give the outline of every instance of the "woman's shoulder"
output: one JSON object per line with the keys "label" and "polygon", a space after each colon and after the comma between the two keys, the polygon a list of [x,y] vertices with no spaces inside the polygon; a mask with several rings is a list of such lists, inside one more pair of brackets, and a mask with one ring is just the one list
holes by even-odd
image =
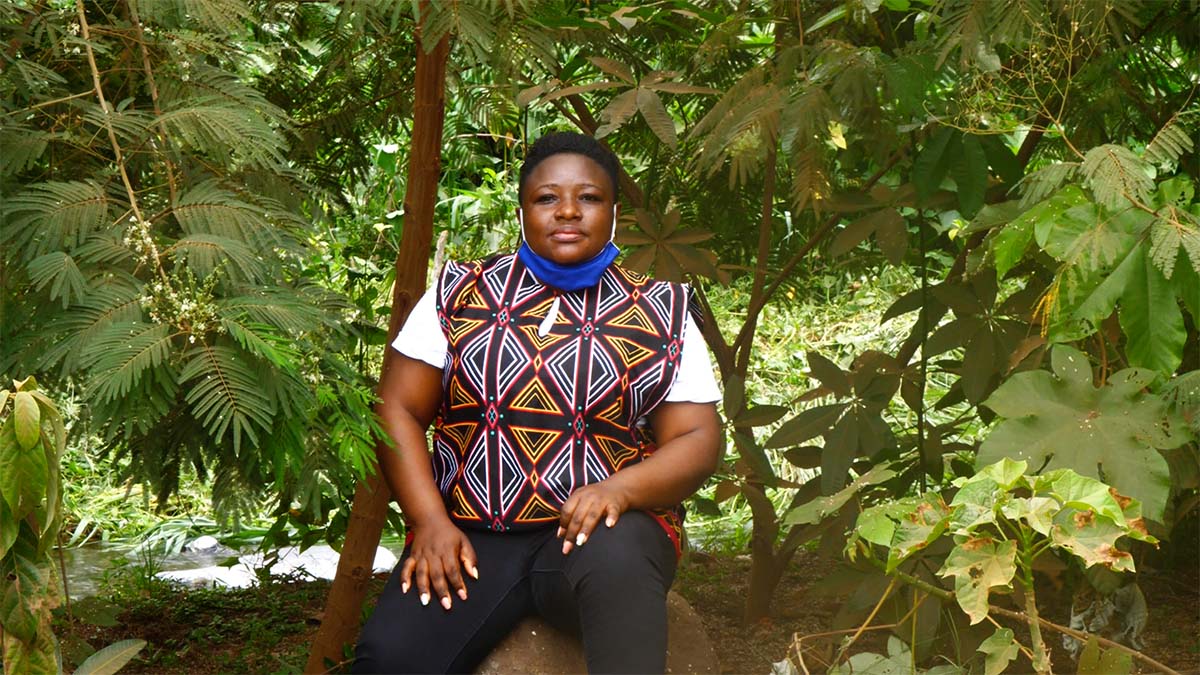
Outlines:
{"label": "woman's shoulder", "polygon": [[662,280],[652,277],[644,273],[638,272],[618,264],[614,264],[610,268],[616,274],[630,285],[643,290],[643,292],[653,289],[670,289],[688,293],[690,288],[688,284],[681,282]]}

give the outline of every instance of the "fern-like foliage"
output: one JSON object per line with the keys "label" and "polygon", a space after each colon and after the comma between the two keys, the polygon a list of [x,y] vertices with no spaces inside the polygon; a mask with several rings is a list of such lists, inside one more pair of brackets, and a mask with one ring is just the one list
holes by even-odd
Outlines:
{"label": "fern-like foliage", "polygon": [[1159,209],[1150,229],[1151,238],[1150,259],[1166,278],[1170,279],[1174,272],[1177,259],[1181,249],[1196,272],[1200,275],[1200,219],[1191,213],[1174,205],[1169,205]]}
{"label": "fern-like foliage", "polygon": [[174,335],[169,326],[151,323],[115,323],[99,333],[83,350],[82,365],[90,370],[93,376],[89,384],[89,397],[104,403],[126,396],[147,373],[164,365],[172,353]]}
{"label": "fern-like foliage", "polygon": [[224,158],[228,156],[257,168],[273,167],[284,163],[285,141],[281,134],[256,112],[231,103],[216,95],[188,99],[177,108],[166,110],[157,122],[165,127],[171,135],[193,151],[203,156]]}
{"label": "fern-like foliage", "polygon": [[49,300],[61,299],[63,309],[69,306],[72,299],[84,300],[86,281],[72,256],[62,251],[54,251],[38,257],[28,263],[27,268],[31,280],[37,289],[41,290],[49,286]]}
{"label": "fern-like foliage", "polygon": [[[267,210],[243,200],[215,180],[209,180],[197,184],[180,196],[172,212],[184,232],[190,235],[210,235],[208,239],[192,240],[198,243],[206,241],[209,245],[222,241],[242,242],[260,248],[283,245],[285,241],[286,230],[274,227],[269,218]],[[201,259],[210,263],[212,259]],[[229,251],[228,255],[237,255]]]}
{"label": "fern-like foliage", "polygon": [[1074,176],[1080,165],[1072,162],[1057,162],[1048,165],[1026,175],[1017,186],[1022,190],[1019,205],[1022,209],[1026,209],[1050,196],[1057,191]]}
{"label": "fern-like foliage", "polygon": [[1084,182],[1092,191],[1096,202],[1113,209],[1118,208],[1135,199],[1141,202],[1147,202],[1154,187],[1154,183],[1147,166],[1143,160],[1126,147],[1112,144],[1104,144],[1091,149],[1085,155],[1080,170]]}
{"label": "fern-like foliage", "polygon": [[4,201],[3,208],[4,221],[0,236],[0,242],[16,248],[22,255],[32,258],[49,252],[78,246],[94,232],[108,224],[109,199],[101,184],[91,181],[74,181],[70,182],[46,182],[38,184]]}
{"label": "fern-like foliage", "polygon": [[226,346],[202,345],[184,355],[185,363],[179,372],[179,379],[185,388],[185,398],[193,413],[212,438],[221,439],[229,432],[234,452],[238,453],[244,440],[257,445],[260,432],[271,428],[276,406],[261,388],[256,371],[239,350]]}
{"label": "fern-like foliage", "polygon": [[1194,140],[1190,131],[1187,117],[1176,113],[1159,131],[1144,150],[1143,157],[1154,165],[1174,165],[1184,155],[1193,151],[1195,145]]}
{"label": "fern-like foliage", "polygon": [[242,242],[237,240],[210,234],[191,234],[175,242],[167,251],[181,264],[185,265],[203,277],[208,275],[219,269],[223,271],[227,277],[236,282],[257,283],[267,279],[267,266],[256,256],[254,251]]}
{"label": "fern-like foliage", "polygon": [[235,32],[242,29],[245,21],[250,20],[252,13],[248,5],[241,0],[132,0],[135,4],[142,20],[156,23],[169,27],[199,26],[206,29],[223,32]]}

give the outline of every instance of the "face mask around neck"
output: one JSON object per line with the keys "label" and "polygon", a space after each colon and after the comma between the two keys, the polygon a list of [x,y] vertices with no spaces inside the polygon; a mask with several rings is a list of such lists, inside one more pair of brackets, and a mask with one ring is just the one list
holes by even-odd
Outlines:
{"label": "face mask around neck", "polygon": [[524,232],[523,212],[518,211],[519,221],[521,227],[522,243],[517,255],[542,283],[560,290],[571,292],[596,285],[607,268],[620,253],[614,242],[616,226],[616,205],[614,205],[612,226],[610,240],[598,254],[587,260],[576,263],[565,265],[554,262],[535,253],[529,245]]}

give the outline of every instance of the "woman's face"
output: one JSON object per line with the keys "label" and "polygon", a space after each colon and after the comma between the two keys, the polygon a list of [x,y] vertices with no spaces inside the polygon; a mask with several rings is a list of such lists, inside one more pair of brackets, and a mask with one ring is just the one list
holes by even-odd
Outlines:
{"label": "woman's face", "polygon": [[610,240],[615,215],[613,187],[608,173],[595,161],[583,155],[560,152],[542,161],[527,177],[519,214],[523,219],[525,241],[535,253],[556,263],[566,265],[582,262],[596,256]]}

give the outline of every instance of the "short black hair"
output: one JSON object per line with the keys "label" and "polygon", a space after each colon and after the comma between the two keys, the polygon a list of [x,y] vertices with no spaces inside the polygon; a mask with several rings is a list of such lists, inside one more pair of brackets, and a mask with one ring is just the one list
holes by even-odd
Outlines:
{"label": "short black hair", "polygon": [[582,155],[591,159],[601,166],[611,179],[614,204],[619,198],[619,179],[620,167],[618,159],[612,152],[593,137],[576,132],[558,131],[543,135],[529,147],[519,174],[518,195],[519,202],[523,202],[525,184],[529,176],[541,162],[552,156],[565,153]]}

